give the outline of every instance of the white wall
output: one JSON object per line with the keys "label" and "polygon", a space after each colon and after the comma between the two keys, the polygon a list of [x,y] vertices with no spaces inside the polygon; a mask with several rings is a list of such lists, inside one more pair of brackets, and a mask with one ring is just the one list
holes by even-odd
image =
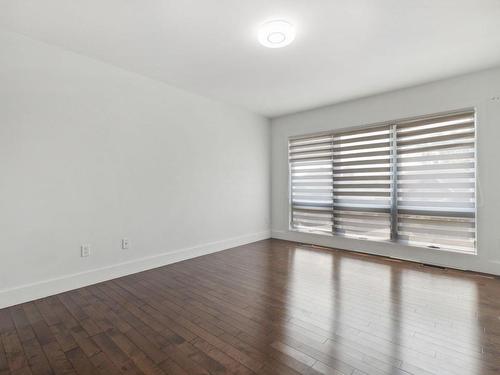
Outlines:
{"label": "white wall", "polygon": [[[91,59],[14,34],[0,32],[0,307],[202,254],[269,237],[270,213],[270,132],[268,120],[240,109],[227,106]],[[83,242],[91,244],[91,257],[80,258],[80,246]],[[131,250],[120,250],[122,236],[130,238]]]}
{"label": "white wall", "polygon": [[[274,119],[272,125],[272,237],[383,255],[441,265],[496,274],[500,274],[500,174],[499,170],[500,154],[500,68],[478,73],[352,101]],[[478,255],[474,256],[435,251],[427,249],[406,247],[401,245],[371,242],[342,238],[292,232],[288,231],[288,178],[287,145],[288,137],[298,135],[427,114],[459,109],[476,106],[478,118],[477,130],[479,198],[478,203]]]}

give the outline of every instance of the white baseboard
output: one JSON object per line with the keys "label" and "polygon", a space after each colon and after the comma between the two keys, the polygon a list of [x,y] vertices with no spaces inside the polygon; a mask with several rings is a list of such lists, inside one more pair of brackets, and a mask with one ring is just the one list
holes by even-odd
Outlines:
{"label": "white baseboard", "polygon": [[250,243],[270,238],[271,234],[270,230],[260,232],[181,249],[171,251],[147,257],[137,259],[84,272],[67,275],[34,283],[23,285],[13,288],[0,290],[0,308],[11,306],[86,286],[150,269],[220,251]]}

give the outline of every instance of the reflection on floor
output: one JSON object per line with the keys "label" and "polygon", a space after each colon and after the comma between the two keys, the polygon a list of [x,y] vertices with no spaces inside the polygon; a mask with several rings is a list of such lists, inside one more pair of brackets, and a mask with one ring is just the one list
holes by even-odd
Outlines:
{"label": "reflection on floor", "polygon": [[0,374],[118,374],[122,373],[151,374],[389,374],[483,375],[500,373],[500,279],[456,271],[424,268],[419,265],[340,251],[321,249],[278,240],[266,240],[95,285],[6,309],[0,310]]}

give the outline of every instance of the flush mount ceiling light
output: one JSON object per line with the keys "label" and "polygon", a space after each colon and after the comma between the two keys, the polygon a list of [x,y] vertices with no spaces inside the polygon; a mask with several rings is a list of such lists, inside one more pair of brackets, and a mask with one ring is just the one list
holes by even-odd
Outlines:
{"label": "flush mount ceiling light", "polygon": [[259,42],[264,46],[270,48],[279,48],[284,47],[288,45],[294,40],[295,36],[295,30],[292,24],[284,20],[273,20],[263,23],[259,29],[258,38]]}

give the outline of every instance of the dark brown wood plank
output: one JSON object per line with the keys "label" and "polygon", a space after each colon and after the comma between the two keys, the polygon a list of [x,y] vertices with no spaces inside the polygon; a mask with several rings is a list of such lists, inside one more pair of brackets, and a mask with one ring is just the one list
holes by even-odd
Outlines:
{"label": "dark brown wood plank", "polygon": [[15,330],[10,330],[1,334],[1,338],[3,343],[4,348],[9,370],[13,372],[20,371],[20,370],[24,371],[29,370],[29,365],[20,340]]}
{"label": "dark brown wood plank", "polygon": [[76,347],[76,348],[70,350],[65,354],[79,375],[93,375],[98,373],[97,369],[90,361],[85,354],[80,348]]}
{"label": "dark brown wood plank", "polygon": [[115,374],[190,375],[194,374],[379,375],[498,375],[500,371],[500,279],[461,271],[425,268],[413,263],[309,246],[278,240],[266,240],[94,285],[5,309],[0,309],[0,375],[25,374]]}

